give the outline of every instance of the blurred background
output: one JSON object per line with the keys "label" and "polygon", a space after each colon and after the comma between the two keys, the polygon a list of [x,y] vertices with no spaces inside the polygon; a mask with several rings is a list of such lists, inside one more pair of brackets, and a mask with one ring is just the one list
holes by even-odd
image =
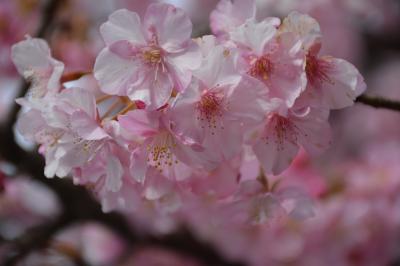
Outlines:
{"label": "blurred background", "polygon": [[[92,69],[96,56],[103,44],[98,28],[115,9],[126,8],[143,15],[149,3],[161,1],[132,0],[0,0],[0,265],[67,265],[120,266],[238,265],[393,266],[400,265],[400,112],[374,108],[357,102],[353,107],[330,114],[334,135],[333,145],[322,157],[310,158],[302,152],[291,167],[283,174],[283,182],[302,186],[315,199],[316,217],[296,224],[282,222],[279,228],[254,232],[229,227],[216,231],[205,228],[197,217],[181,217],[179,221],[143,212],[138,216],[119,213],[103,214],[96,202],[84,188],[76,187],[66,180],[48,180],[43,177],[43,163],[32,143],[27,143],[13,129],[19,109],[15,106],[15,98],[20,97],[26,87],[10,60],[10,49],[13,44],[24,39],[26,35],[44,37],[51,45],[53,56],[66,64],[66,73],[87,72]],[[400,101],[400,1],[392,0],[257,0],[257,17],[261,19],[270,16],[285,17],[292,9],[307,13],[319,21],[323,34],[323,53],[345,59],[356,65],[368,83],[368,94]],[[172,0],[166,1],[186,10],[194,24],[193,38],[209,33],[209,15],[219,1],[213,0]]]}

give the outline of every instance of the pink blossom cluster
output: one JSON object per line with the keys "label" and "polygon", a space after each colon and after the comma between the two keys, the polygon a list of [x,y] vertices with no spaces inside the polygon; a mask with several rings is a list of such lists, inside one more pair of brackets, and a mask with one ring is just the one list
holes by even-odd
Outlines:
{"label": "pink blossom cluster", "polygon": [[[318,170],[304,153],[300,153],[293,165],[282,175],[286,178],[278,186],[296,185],[300,181],[303,187],[311,193],[316,200],[314,206],[316,215],[310,219],[300,221],[289,216],[282,215],[268,223],[246,226],[231,221],[237,217],[238,211],[233,213],[214,206],[207,209],[201,207],[186,213],[186,220],[193,231],[203,238],[217,246],[224,255],[234,261],[240,260],[249,265],[259,266],[268,265],[274,266],[289,265],[311,266],[328,265],[346,266],[351,265],[389,265],[398,258],[400,218],[398,210],[400,201],[400,184],[398,159],[400,155],[398,142],[393,141],[379,145],[369,146],[367,152],[357,160],[323,164],[324,170]],[[287,200],[284,206],[288,207],[297,201]]]}
{"label": "pink blossom cluster", "polygon": [[29,95],[17,101],[28,110],[20,116],[17,127],[22,135],[40,145],[39,151],[46,159],[45,174],[48,178],[72,176],[74,183],[87,186],[98,196],[105,211],[116,209],[139,211],[146,208],[164,214],[213,202],[217,210],[232,216],[232,223],[260,224],[278,216],[305,218],[311,213],[309,201],[301,192],[269,182],[267,176],[279,175],[288,168],[301,147],[314,156],[323,152],[331,142],[328,118],[330,110],[348,107],[366,88],[363,78],[355,67],[347,61],[320,54],[322,35],[317,21],[308,15],[293,11],[283,20],[273,17],[257,20],[254,2],[223,0],[211,14],[211,28],[214,34],[192,39],[192,23],[182,10],[171,5],[158,3],[149,5],[143,17],[124,9],[115,11],[99,29],[106,45],[98,55],[92,73],[83,75],[78,79],[70,73],[64,73],[64,64],[52,57],[49,46],[44,40],[29,37],[12,48],[12,58],[18,70],[31,84]]}

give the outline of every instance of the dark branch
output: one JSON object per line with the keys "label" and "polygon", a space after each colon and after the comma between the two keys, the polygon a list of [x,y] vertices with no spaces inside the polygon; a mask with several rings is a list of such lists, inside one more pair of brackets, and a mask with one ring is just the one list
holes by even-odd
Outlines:
{"label": "dark branch", "polygon": [[398,111],[400,111],[400,102],[383,98],[378,96],[372,96],[363,94],[356,99],[356,102],[362,103],[377,108],[383,108]]}

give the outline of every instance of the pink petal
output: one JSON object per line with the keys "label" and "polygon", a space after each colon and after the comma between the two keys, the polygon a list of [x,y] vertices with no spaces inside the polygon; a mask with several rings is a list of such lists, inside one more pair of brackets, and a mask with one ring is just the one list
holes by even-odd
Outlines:
{"label": "pink petal", "polygon": [[96,121],[85,112],[81,110],[74,112],[71,117],[71,129],[75,132],[81,137],[86,140],[99,140],[108,137],[108,135],[99,125]]}
{"label": "pink petal", "polygon": [[299,133],[298,138],[299,143],[305,148],[307,152],[311,153],[313,155],[319,155],[329,147],[331,143],[332,139],[330,125],[328,121],[329,111],[325,109],[317,109],[311,108],[310,112],[306,116],[297,118],[293,115],[291,119],[296,126]]}
{"label": "pink petal", "polygon": [[308,50],[317,42],[319,42],[322,37],[321,29],[317,21],[313,18],[305,14],[300,13],[296,11],[292,11],[283,21],[279,29],[282,32],[291,32],[296,34],[302,41],[303,49]]}
{"label": "pink petal", "polygon": [[198,120],[197,115],[196,105],[201,97],[201,93],[200,88],[198,82],[192,82],[190,85],[183,93],[179,94],[169,110],[169,118],[171,121],[171,128],[174,133],[180,137],[183,142],[188,144],[201,143],[204,138],[204,130],[202,130]]}
{"label": "pink petal", "polygon": [[147,159],[148,155],[145,149],[147,147],[142,147],[133,151],[131,155],[130,162],[130,172],[134,180],[138,182],[143,184],[144,183],[146,178],[148,165],[147,163]]}
{"label": "pink petal", "polygon": [[109,50],[113,53],[119,56],[124,59],[133,59],[133,57],[140,51],[130,42],[125,40],[121,40],[113,43],[109,46]]}
{"label": "pink petal", "polygon": [[108,46],[118,41],[125,40],[132,42],[136,44],[145,44],[146,42],[142,31],[140,17],[134,12],[125,9],[121,9],[116,11],[109,16],[109,20],[100,27],[100,31],[103,38],[105,42]]}
{"label": "pink petal", "polygon": [[243,46],[252,50],[255,55],[259,56],[263,55],[266,45],[271,42],[274,38],[277,31],[275,26],[266,20],[258,23],[254,20],[249,20],[244,24],[242,25],[235,30],[230,33],[230,36],[233,41]]}
{"label": "pink petal", "polygon": [[271,173],[277,175],[286,170],[293,160],[297,153],[299,149],[298,145],[292,141],[284,137],[278,138],[274,131],[273,125],[268,125],[263,134],[269,139],[261,138],[253,144],[253,150],[263,168],[267,173]]}
{"label": "pink petal", "polygon": [[37,110],[33,109],[21,114],[17,122],[16,126],[18,131],[21,135],[28,140],[33,141],[35,140],[35,135],[40,132],[40,131],[45,129],[46,125],[45,121],[41,115],[41,112]]}
{"label": "pink petal", "polygon": [[150,116],[148,111],[144,110],[137,109],[132,111],[131,111],[124,115],[119,116],[118,120],[122,128],[123,128],[129,132],[139,136],[146,137],[152,136],[158,132],[158,120],[154,119]]}
{"label": "pink petal", "polygon": [[54,59],[51,55],[50,49],[47,43],[41,39],[33,38],[29,38],[16,44],[12,47],[11,56],[14,63],[19,73],[27,79],[32,78],[32,74],[37,76],[35,77],[44,80],[45,84],[45,88],[40,89],[47,89],[51,91],[58,91],[59,89],[61,76],[64,70],[64,63]]}
{"label": "pink petal", "polygon": [[217,46],[211,51],[203,61],[201,66],[198,70],[194,71],[194,75],[198,78],[205,84],[208,89],[221,86],[228,84],[237,84],[240,80],[241,76],[235,68],[234,60],[235,61],[236,54],[231,51],[227,54],[222,46]]}
{"label": "pink petal", "polygon": [[201,52],[198,45],[194,42],[191,42],[187,50],[183,52],[176,54],[172,54],[168,55],[167,59],[168,65],[168,69],[174,80],[176,85],[176,89],[179,91],[183,91],[189,84],[191,80],[192,75],[190,71],[196,69],[200,66],[202,57],[201,56]]}
{"label": "pink petal", "polygon": [[232,1],[228,0],[221,0],[212,12],[210,16],[210,25],[213,33],[217,35],[229,33],[229,31],[242,24],[248,19],[255,18],[256,12],[256,5],[254,0],[236,0]]}
{"label": "pink petal", "polygon": [[123,168],[121,163],[118,159],[118,158],[110,154],[107,159],[106,178],[106,188],[114,192],[115,192],[119,191],[122,185]]}
{"label": "pink petal", "polygon": [[147,179],[145,184],[144,197],[149,200],[155,200],[159,199],[172,191],[173,187],[173,183],[161,175],[160,174],[156,169],[152,168],[148,170],[150,171],[150,172]]}
{"label": "pink petal", "polygon": [[180,52],[185,46],[190,39],[192,30],[192,24],[190,20],[183,10],[168,4],[160,3],[151,4],[148,8],[144,18],[144,27],[147,31],[147,35],[150,36],[150,40],[153,35],[156,36],[159,45],[166,51],[170,53]]}
{"label": "pink petal", "polygon": [[247,76],[243,76],[240,82],[234,88],[231,92],[229,96],[229,114],[240,120],[245,126],[252,124],[256,124],[261,122],[265,117],[268,107],[268,88],[261,82],[251,77]]}
{"label": "pink petal", "polygon": [[270,97],[276,97],[285,101],[287,106],[289,109],[293,105],[295,101],[305,89],[307,84],[307,78],[304,69],[304,61],[305,57],[304,52],[301,48],[301,41],[294,35],[290,33],[280,34],[279,47],[272,56],[274,64],[274,70],[269,80],[266,82],[270,89]]}
{"label": "pink petal", "polygon": [[97,116],[96,101],[94,96],[91,92],[84,89],[78,88],[69,88],[71,89],[67,89],[63,90],[60,94],[60,98],[63,100],[73,108],[76,110],[81,110],[85,112],[88,116],[94,120]]}
{"label": "pink petal", "polygon": [[321,88],[316,88],[322,90],[323,99],[323,103],[329,108],[334,109],[339,109],[347,107],[353,105],[355,98],[364,92],[366,88],[366,85],[362,77],[357,69],[353,65],[346,61],[341,59],[331,58],[326,58],[332,67],[327,73],[332,82],[324,82],[321,84]]}
{"label": "pink petal", "polygon": [[123,58],[118,55],[113,53],[107,48],[106,48],[101,51],[96,60],[94,68],[94,77],[98,80],[101,90],[105,93],[113,95],[127,95],[128,91],[130,91],[134,83],[139,79],[144,78],[138,76],[138,71],[142,66],[138,60],[127,60]]}
{"label": "pink petal", "polygon": [[170,98],[173,90],[174,84],[171,76],[167,73],[163,72],[159,69],[158,74],[156,69],[155,73],[150,74],[145,85],[147,85],[150,91],[150,101],[147,107],[151,110],[154,110],[166,104]]}

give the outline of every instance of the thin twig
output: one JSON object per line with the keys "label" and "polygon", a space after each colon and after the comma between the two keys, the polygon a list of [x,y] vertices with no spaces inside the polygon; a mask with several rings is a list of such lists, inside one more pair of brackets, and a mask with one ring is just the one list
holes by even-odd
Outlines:
{"label": "thin twig", "polygon": [[356,102],[362,103],[376,108],[381,108],[388,109],[396,111],[400,111],[400,102],[384,98],[377,96],[372,96],[364,94],[356,98]]}

